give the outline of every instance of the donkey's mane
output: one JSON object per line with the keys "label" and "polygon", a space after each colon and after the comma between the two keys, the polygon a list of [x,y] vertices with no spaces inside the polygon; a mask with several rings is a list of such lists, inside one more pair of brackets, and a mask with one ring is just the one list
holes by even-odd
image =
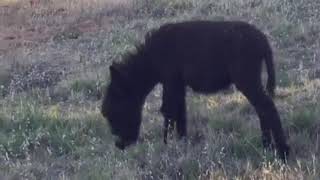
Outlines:
{"label": "donkey's mane", "polygon": [[140,62],[145,60],[147,49],[152,42],[153,41],[153,37],[155,37],[158,32],[157,29],[152,29],[146,34],[144,38],[144,42],[139,42],[134,45],[134,49],[130,51],[127,52],[123,55],[122,56],[120,64],[121,64],[124,66],[132,66],[132,64],[140,64]]}

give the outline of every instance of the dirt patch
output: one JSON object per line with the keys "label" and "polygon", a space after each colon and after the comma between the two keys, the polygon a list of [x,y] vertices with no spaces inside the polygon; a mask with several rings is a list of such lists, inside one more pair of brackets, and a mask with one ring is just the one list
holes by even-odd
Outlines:
{"label": "dirt patch", "polygon": [[23,65],[17,64],[13,66],[11,71],[12,73],[12,77],[9,88],[10,92],[18,92],[27,90],[33,88],[45,88],[54,85],[58,82],[59,82],[64,73],[63,69],[60,68],[60,66],[55,66],[49,63],[45,62],[39,62],[41,63],[37,63],[28,65]]}
{"label": "dirt patch", "polygon": [[[82,11],[85,5],[95,6],[100,7],[100,11],[103,11],[103,8],[111,9],[127,2],[127,0],[125,0],[92,1],[90,5],[90,1],[72,2],[67,3],[63,1],[58,0],[54,2],[50,0],[45,0],[13,1],[5,0],[0,2],[0,53],[6,52],[21,47],[28,48],[43,42],[46,42],[53,38],[62,34],[71,34],[68,32],[77,32],[77,36],[89,33],[95,33],[101,30],[106,31],[110,31],[110,19],[108,15],[102,16],[95,18],[95,14],[99,14],[99,7],[97,12],[90,12],[88,16],[84,16]],[[71,39],[75,37],[72,34]]]}
{"label": "dirt patch", "polygon": [[0,7],[3,6],[10,6],[14,5],[18,3],[18,0],[1,0],[0,3]]}
{"label": "dirt patch", "polygon": [[46,26],[39,26],[35,28],[22,28],[18,29],[13,27],[11,28],[1,28],[0,31],[0,53],[1,51],[6,52],[4,51],[15,49],[23,46],[25,47],[29,47],[32,45],[36,45],[37,43],[44,42],[48,41],[53,34],[55,34],[56,28],[50,28]]}

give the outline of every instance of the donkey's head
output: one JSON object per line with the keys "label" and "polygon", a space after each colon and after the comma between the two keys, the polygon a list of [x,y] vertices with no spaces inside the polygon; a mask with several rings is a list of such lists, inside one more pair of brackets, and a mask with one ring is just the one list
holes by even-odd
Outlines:
{"label": "donkey's head", "polygon": [[127,73],[127,69],[121,64],[112,64],[109,69],[110,71],[111,80],[106,92],[103,102],[101,111],[103,115],[108,121],[113,135],[118,136],[115,144],[118,148],[123,149],[127,146],[137,141],[140,126],[141,122],[141,113],[142,103],[140,98],[136,94],[132,83],[131,78]]}

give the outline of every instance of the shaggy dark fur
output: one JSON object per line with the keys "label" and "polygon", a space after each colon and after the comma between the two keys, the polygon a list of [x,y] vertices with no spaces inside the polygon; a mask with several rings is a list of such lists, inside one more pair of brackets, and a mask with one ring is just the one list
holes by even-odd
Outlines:
{"label": "shaggy dark fur", "polygon": [[[141,121],[141,113],[143,104],[147,95],[157,83],[161,83],[163,87],[163,102],[161,111],[165,119],[164,138],[165,143],[168,130],[175,126],[180,137],[186,136],[186,106],[185,102],[186,86],[190,87],[195,91],[201,93],[213,93],[227,88],[233,83],[243,93],[254,107],[259,117],[262,131],[262,139],[264,147],[271,147],[273,136],[278,153],[283,160],[288,154],[289,148],[286,142],[277,110],[272,100],[275,87],[275,74],[272,51],[265,35],[253,26],[243,22],[222,22],[200,21],[191,21],[164,25],[157,30],[147,34],[144,45],[137,46],[137,51],[126,56],[123,63],[119,64],[114,63],[110,66],[111,82],[108,87],[102,106],[102,114],[108,119],[113,134],[118,136],[117,147],[122,149],[137,140]],[[262,63],[266,63],[268,78],[266,92],[261,81]]]}

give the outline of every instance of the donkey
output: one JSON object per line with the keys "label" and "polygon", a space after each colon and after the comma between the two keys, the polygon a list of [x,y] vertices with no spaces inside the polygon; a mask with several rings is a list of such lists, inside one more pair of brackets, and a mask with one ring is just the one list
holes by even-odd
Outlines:
{"label": "donkey", "polygon": [[[163,87],[162,105],[160,110],[164,117],[164,140],[166,144],[168,131],[172,131],[174,126],[180,138],[185,137],[187,133],[186,106],[185,98],[186,92],[186,86],[191,87],[196,92],[207,94],[214,93],[227,88],[232,84],[245,96],[255,109],[260,120],[260,126],[262,133],[262,140],[264,148],[269,148],[273,146],[272,136],[280,158],[285,159],[289,152],[289,147],[286,142],[279,115],[272,99],[275,89],[275,73],[272,50],[266,36],[253,25],[239,21],[187,21],[183,22],[166,24],[146,34],[144,43],[137,45],[135,52],[128,52],[121,63],[114,63],[109,67],[111,80],[104,97],[101,111],[104,117],[108,119],[112,133],[118,137],[115,144],[118,148],[123,149],[138,140],[142,109],[146,97],[156,84],[161,83]],[[266,88],[264,88],[261,78],[263,61],[266,65],[268,76]]]}

